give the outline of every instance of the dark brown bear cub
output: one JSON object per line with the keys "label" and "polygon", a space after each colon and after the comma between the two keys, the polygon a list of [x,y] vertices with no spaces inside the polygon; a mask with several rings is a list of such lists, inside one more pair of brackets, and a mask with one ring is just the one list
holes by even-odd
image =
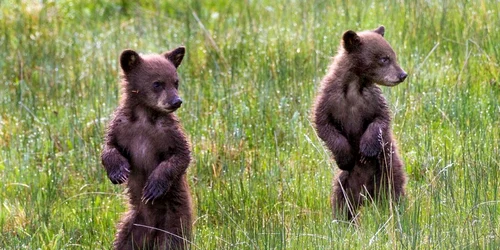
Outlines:
{"label": "dark brown bear cub", "polygon": [[329,71],[322,81],[313,112],[316,132],[332,153],[337,165],[341,170],[334,180],[333,187],[332,204],[335,216],[346,217],[351,220],[355,219],[358,207],[363,203],[363,199],[391,198],[397,200],[403,195],[406,178],[403,168],[390,127],[391,120],[389,108],[377,84],[387,86],[394,86],[404,81],[407,75],[398,65],[395,53],[387,41],[383,38],[385,29],[381,26],[375,30],[356,33],[350,30],[344,33],[342,39],[342,44],[330,67]]}
{"label": "dark brown bear cub", "polygon": [[185,53],[184,46],[163,54],[142,56],[131,50],[124,50],[119,58],[122,71],[122,97],[120,106],[116,109],[113,120],[108,124],[105,146],[102,155],[102,162],[112,183],[116,184],[127,183],[130,200],[130,209],[122,218],[114,245],[114,249],[185,249],[190,235],[192,211],[190,191],[186,179],[186,170],[190,162],[190,147],[178,119],[174,113],[181,105],[182,101],[178,95],[179,80],[176,69],[180,64]]}

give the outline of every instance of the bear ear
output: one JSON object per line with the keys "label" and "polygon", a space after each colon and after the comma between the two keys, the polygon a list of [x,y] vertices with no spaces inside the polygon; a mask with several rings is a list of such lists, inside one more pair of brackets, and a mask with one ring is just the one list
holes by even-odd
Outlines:
{"label": "bear ear", "polygon": [[382,26],[378,27],[378,28],[374,30],[374,32],[379,34],[383,37],[384,37],[385,31],[385,27],[383,26]]}
{"label": "bear ear", "polygon": [[121,67],[125,73],[129,72],[140,64],[142,60],[138,53],[132,50],[124,50],[121,54],[120,59],[120,63]]}
{"label": "bear ear", "polygon": [[353,31],[351,30],[347,30],[343,35],[343,46],[346,50],[348,52],[353,52],[357,50],[361,45],[361,40],[359,36]]}
{"label": "bear ear", "polygon": [[176,68],[178,68],[182,61],[185,54],[185,47],[181,46],[173,50],[163,53],[163,54],[167,59],[173,63]]}

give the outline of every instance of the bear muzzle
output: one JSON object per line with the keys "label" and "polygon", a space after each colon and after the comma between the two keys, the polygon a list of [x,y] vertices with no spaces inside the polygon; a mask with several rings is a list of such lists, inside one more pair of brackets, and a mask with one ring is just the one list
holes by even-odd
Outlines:
{"label": "bear muzzle", "polygon": [[174,110],[179,108],[180,107],[182,103],[182,99],[178,97],[174,98],[169,104],[169,109],[174,109]]}
{"label": "bear muzzle", "polygon": [[379,83],[379,84],[387,86],[395,86],[402,82],[406,79],[408,75],[405,71],[401,69],[399,72],[394,74],[390,76],[385,77],[383,80],[383,82]]}
{"label": "bear muzzle", "polygon": [[402,82],[407,78],[408,74],[404,71],[402,71],[399,75],[399,82]]}
{"label": "bear muzzle", "polygon": [[169,113],[176,111],[181,106],[182,102],[183,102],[181,98],[177,97],[176,97],[169,101],[162,101],[158,102],[157,107],[158,108],[163,110]]}

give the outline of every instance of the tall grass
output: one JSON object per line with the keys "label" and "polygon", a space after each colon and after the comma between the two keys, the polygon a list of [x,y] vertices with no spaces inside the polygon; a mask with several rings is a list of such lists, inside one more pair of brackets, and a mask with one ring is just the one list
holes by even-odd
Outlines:
{"label": "tall grass", "polygon": [[[395,1],[197,1],[77,1],[1,1],[0,6],[0,108],[0,229],[0,249],[109,249],[116,230],[115,225],[125,208],[124,186],[113,186],[107,178],[99,158],[105,126],[119,99],[118,56],[122,49],[132,48],[144,53],[160,53],[182,44],[187,47],[187,55],[179,70],[181,81],[180,91],[185,102],[178,113],[192,143],[194,160],[188,172],[195,204],[196,216],[193,249],[383,249],[401,248],[424,249],[475,248],[494,249],[500,247],[500,175],[500,82],[499,78],[500,30],[499,5],[497,1]],[[332,177],[337,168],[312,128],[309,112],[319,83],[336,51],[343,31],[372,29],[381,24],[386,26],[386,38],[398,53],[400,64],[411,75],[402,85],[384,90],[394,116],[393,126],[409,178],[406,201],[397,206],[365,206],[358,228],[332,219],[329,201]]]}

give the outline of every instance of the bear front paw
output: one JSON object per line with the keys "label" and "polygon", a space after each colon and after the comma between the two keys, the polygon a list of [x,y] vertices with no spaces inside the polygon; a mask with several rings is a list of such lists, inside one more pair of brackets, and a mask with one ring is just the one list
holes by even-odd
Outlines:
{"label": "bear front paw", "polygon": [[369,158],[377,156],[381,151],[382,149],[381,143],[377,140],[370,140],[372,141],[362,139],[360,145],[360,152],[362,156],[369,157]]}
{"label": "bear front paw", "polygon": [[120,166],[116,168],[112,171],[108,172],[108,177],[113,184],[121,184],[127,181],[130,171],[130,169],[129,164],[125,162],[125,163],[120,164]]}
{"label": "bear front paw", "polygon": [[151,180],[148,180],[143,190],[143,195],[141,200],[146,204],[150,201],[153,201],[158,198],[162,196],[167,192],[168,186],[166,181],[153,180],[149,179]]}

